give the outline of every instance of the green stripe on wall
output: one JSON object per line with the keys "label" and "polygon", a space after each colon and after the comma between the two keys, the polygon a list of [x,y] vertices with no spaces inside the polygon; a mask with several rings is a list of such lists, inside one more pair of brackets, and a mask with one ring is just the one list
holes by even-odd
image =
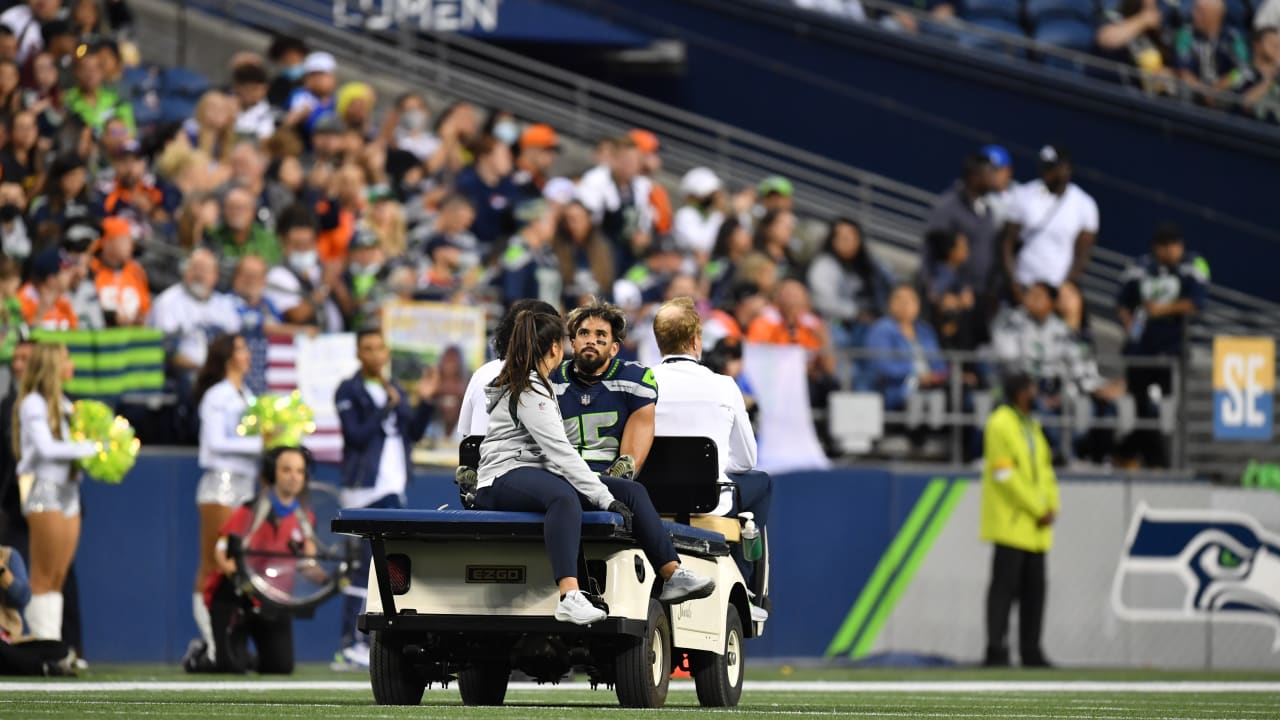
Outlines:
{"label": "green stripe on wall", "polygon": [[870,577],[825,653],[828,658],[848,652],[869,613],[873,610],[884,589],[909,549],[946,487],[946,480],[933,479],[929,483]]}
{"label": "green stripe on wall", "polygon": [[[884,598],[877,606],[868,624],[851,653],[853,659],[865,657],[870,651],[889,617],[934,543],[966,490],[968,482],[959,479],[951,484],[905,562],[894,577]],[[946,480],[934,479],[929,487],[936,483],[945,484]]]}

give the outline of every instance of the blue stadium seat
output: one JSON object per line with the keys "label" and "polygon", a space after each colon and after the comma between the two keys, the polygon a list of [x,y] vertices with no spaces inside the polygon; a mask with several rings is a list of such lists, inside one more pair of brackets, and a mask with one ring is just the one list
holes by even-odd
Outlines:
{"label": "blue stadium seat", "polygon": [[[1063,48],[1083,52],[1091,52],[1094,46],[1095,30],[1093,24],[1071,19],[1054,19],[1037,24],[1033,37],[1037,41]],[[1046,64],[1057,67],[1063,67],[1062,61],[1055,58],[1046,58]]]}
{"label": "blue stadium seat", "polygon": [[1073,20],[1093,25],[1096,21],[1098,12],[1093,0],[1028,0],[1027,7],[1027,13],[1033,26],[1039,26],[1047,21],[1060,20]]}
{"label": "blue stadium seat", "polygon": [[[956,32],[956,40],[962,47],[989,50],[1009,50],[1010,46],[1006,45],[995,39],[987,36],[974,33]],[[984,28],[1021,37],[1026,37],[1023,28],[1017,22],[990,17],[988,18],[978,18],[968,21],[973,25]],[[1021,47],[1011,54],[1022,55]]]}
{"label": "blue stadium seat", "polygon": [[171,96],[179,96],[196,99],[211,87],[208,79],[200,73],[189,69],[178,67],[162,69],[160,81],[162,95]]}
{"label": "blue stadium seat", "polygon": [[1018,23],[1020,12],[1020,0],[967,0],[963,4],[962,19],[975,23],[979,20],[995,19],[1014,24]]}

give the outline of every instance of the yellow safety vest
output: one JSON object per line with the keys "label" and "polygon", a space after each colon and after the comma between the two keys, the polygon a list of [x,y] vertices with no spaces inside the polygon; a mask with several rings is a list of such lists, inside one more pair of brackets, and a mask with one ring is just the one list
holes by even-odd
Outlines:
{"label": "yellow safety vest", "polygon": [[1050,510],[1056,512],[1059,507],[1059,493],[1050,449],[1039,422],[1032,418],[1023,416],[1010,405],[1002,405],[991,414],[984,431],[984,461],[980,529],[980,538],[985,541],[1033,552],[1047,552],[1053,541],[1052,526],[1039,527],[1036,522]]}

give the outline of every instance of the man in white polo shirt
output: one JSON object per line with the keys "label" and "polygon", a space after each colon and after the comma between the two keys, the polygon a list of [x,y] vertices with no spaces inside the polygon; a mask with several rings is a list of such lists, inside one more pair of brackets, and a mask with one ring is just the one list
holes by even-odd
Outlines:
{"label": "man in white polo shirt", "polygon": [[1008,209],[1009,215],[1003,238],[1003,256],[1005,268],[1012,280],[1012,289],[1015,300],[1020,303],[1024,288],[1038,282],[1046,282],[1057,288],[1066,281],[1077,282],[1087,263],[1099,229],[1099,214],[1095,200],[1071,181],[1072,168],[1069,153],[1061,147],[1047,145],[1039,151],[1040,180],[1016,187]]}
{"label": "man in white polo shirt", "polygon": [[767,619],[768,546],[766,528],[771,501],[772,481],[766,473],[754,471],[757,455],[757,443],[748,417],[742,392],[731,377],[717,374],[700,364],[702,349],[701,321],[689,297],[677,297],[664,304],[655,316],[654,332],[663,360],[651,370],[658,385],[658,398],[655,414],[655,436],[709,437],[717,444],[721,483],[737,483],[738,497],[727,489],[713,515],[734,516],[746,510],[753,513],[765,547],[765,556],[753,565],[743,559],[740,546],[735,546],[734,557],[754,594],[752,614],[754,620]]}

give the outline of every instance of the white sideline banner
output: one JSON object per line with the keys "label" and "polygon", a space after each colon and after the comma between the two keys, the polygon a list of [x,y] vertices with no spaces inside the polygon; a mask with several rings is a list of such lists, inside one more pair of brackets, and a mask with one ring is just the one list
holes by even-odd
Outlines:
{"label": "white sideline banner", "polygon": [[762,470],[772,474],[829,468],[830,464],[817,438],[810,409],[807,379],[807,350],[798,346],[770,344],[744,343],[743,368],[760,409],[758,434],[759,452],[757,466]]}

